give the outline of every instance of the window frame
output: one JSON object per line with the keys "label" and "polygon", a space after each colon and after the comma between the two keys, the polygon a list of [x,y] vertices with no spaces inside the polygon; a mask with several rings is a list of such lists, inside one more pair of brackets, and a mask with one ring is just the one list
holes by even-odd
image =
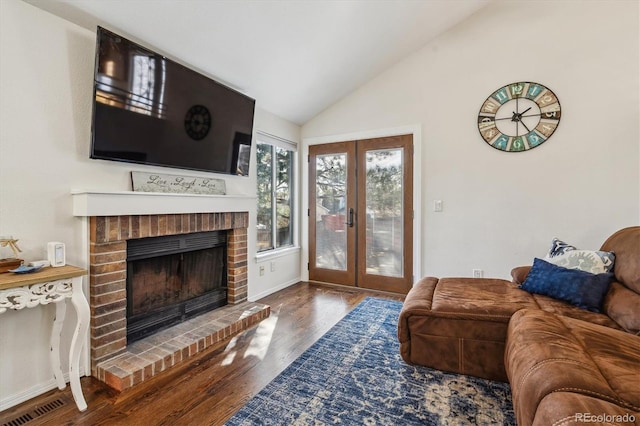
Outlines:
{"label": "window frame", "polygon": [[[271,159],[271,247],[260,250],[258,246],[257,226],[256,222],[256,258],[262,258],[272,256],[280,256],[292,250],[299,250],[298,237],[299,222],[298,215],[298,207],[297,202],[298,198],[296,193],[298,186],[298,144],[294,142],[264,132],[256,131],[256,153],[259,144],[269,145],[272,148]],[[277,181],[277,148],[284,149],[291,152],[291,164],[289,172],[290,178],[289,199],[290,211],[291,243],[277,247],[277,189],[276,185]],[[258,177],[256,172],[256,191],[258,191]],[[258,167],[256,154],[256,171]],[[256,203],[256,212],[258,212],[258,206]]]}

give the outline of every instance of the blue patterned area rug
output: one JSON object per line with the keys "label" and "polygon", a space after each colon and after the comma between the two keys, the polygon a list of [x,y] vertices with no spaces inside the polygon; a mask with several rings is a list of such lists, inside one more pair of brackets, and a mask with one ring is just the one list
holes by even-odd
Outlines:
{"label": "blue patterned area rug", "polygon": [[233,416],[226,424],[230,426],[243,425],[315,425],[330,424],[365,425],[516,425],[509,385],[468,376],[445,373],[424,367],[407,365],[400,357],[397,335],[397,323],[402,302],[372,298],[367,298],[307,350]]}

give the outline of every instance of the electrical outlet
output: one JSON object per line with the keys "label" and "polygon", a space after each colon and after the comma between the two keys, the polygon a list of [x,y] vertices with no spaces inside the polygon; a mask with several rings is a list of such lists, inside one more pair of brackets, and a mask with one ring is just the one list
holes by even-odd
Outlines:
{"label": "electrical outlet", "polygon": [[473,277],[476,278],[482,278],[483,276],[483,270],[481,269],[473,269]]}
{"label": "electrical outlet", "polygon": [[264,264],[263,266],[262,264],[259,268],[259,274],[260,276],[264,276],[265,270]]}
{"label": "electrical outlet", "polygon": [[276,264],[273,260],[271,263],[270,261],[270,270],[271,272],[275,272],[276,268]]}

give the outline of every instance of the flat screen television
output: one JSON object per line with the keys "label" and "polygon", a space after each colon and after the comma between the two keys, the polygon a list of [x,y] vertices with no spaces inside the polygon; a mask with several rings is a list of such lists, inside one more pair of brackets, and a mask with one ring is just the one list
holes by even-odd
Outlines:
{"label": "flat screen television", "polygon": [[247,176],[248,172],[255,105],[255,100],[182,65],[103,28],[98,26],[94,81],[94,100],[92,126],[91,158]]}

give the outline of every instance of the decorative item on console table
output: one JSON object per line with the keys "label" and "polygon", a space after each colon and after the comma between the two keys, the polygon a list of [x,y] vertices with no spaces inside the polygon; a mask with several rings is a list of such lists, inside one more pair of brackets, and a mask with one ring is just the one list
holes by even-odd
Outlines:
{"label": "decorative item on console table", "polygon": [[0,259],[0,273],[5,273],[22,265],[23,261],[22,259],[14,258],[7,258],[3,259]]}
{"label": "decorative item on console table", "polygon": [[8,258],[0,259],[0,274],[16,268],[23,264],[23,259],[20,259],[17,257],[19,252],[21,252],[20,248],[16,244],[18,240],[13,238],[12,236],[7,237],[3,235],[0,239],[0,247],[9,247],[13,251],[14,257]]}

